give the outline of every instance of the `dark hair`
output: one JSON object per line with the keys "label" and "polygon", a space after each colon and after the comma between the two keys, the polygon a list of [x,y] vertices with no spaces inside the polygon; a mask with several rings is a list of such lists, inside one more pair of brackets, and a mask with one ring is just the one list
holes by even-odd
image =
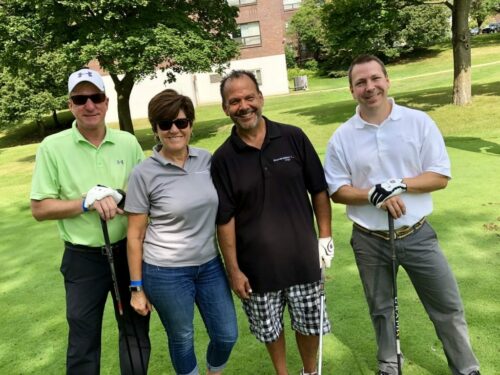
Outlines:
{"label": "dark hair", "polygon": [[255,86],[258,93],[261,94],[257,80],[255,76],[252,72],[245,70],[233,70],[227,75],[222,78],[220,85],[220,92],[223,103],[225,99],[224,95],[224,91],[226,83],[229,80],[240,78],[244,76],[246,76],[251,79]]}
{"label": "dark hair", "polygon": [[148,104],[148,117],[151,125],[154,132],[156,132],[156,125],[158,121],[166,119],[171,120],[175,119],[180,111],[182,110],[188,119],[194,122],[195,118],[195,112],[193,103],[189,97],[179,94],[174,89],[165,89],[153,97]]}
{"label": "dark hair", "polygon": [[388,77],[387,71],[384,64],[382,60],[377,57],[373,55],[368,54],[364,54],[356,57],[352,62],[348,70],[349,85],[352,87],[352,71],[355,65],[358,65],[374,61],[379,64],[382,69],[383,73],[385,77]]}

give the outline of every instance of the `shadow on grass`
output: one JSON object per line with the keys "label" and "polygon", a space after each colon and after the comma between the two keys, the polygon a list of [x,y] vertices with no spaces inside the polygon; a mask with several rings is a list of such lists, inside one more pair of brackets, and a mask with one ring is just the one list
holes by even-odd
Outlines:
{"label": "shadow on grass", "polygon": [[[294,109],[284,112],[290,114],[309,117],[312,124],[317,125],[329,125],[333,123],[342,123],[351,117],[354,113],[356,103],[352,100],[344,100],[320,105]],[[430,111],[443,106],[451,104],[452,98],[451,87],[442,87],[429,90],[424,90],[414,91],[410,93],[399,93],[395,94],[396,99],[398,104],[418,109],[424,111]],[[472,91],[473,95],[493,96],[500,96],[500,82],[494,82],[492,83],[472,85]]]}
{"label": "shadow on grass", "polygon": [[500,155],[500,144],[474,137],[464,137],[450,136],[448,137],[444,137],[446,145],[449,147],[455,148],[467,151],[489,154]]}

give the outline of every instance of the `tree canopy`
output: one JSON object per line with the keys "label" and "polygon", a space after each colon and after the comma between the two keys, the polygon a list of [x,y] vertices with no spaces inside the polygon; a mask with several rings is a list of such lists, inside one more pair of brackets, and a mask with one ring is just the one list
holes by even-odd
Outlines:
{"label": "tree canopy", "polygon": [[[237,44],[231,40],[230,34],[236,29],[237,8],[232,7],[224,0],[194,0],[188,1],[172,0],[113,0],[91,1],[4,0],[0,6],[0,61],[10,75],[31,85],[28,76],[33,73],[43,86],[56,98],[65,91],[67,76],[69,72],[94,60],[111,76],[117,93],[120,128],[134,133],[130,115],[129,100],[132,89],[136,82],[147,77],[154,77],[159,69],[167,72],[168,80],[174,80],[174,74],[185,72],[193,73],[210,71],[216,66],[220,66],[235,57],[239,50]],[[32,94],[37,95],[42,91],[37,91]]]}
{"label": "tree canopy", "polygon": [[477,27],[480,28],[485,20],[491,15],[495,13],[500,12],[500,0],[472,0],[471,5],[470,14],[477,24]]}
{"label": "tree canopy", "polygon": [[397,0],[338,0],[324,4],[323,21],[331,61],[340,66],[347,67],[354,57],[363,53],[375,54],[387,61],[396,58],[402,53],[433,45],[443,40],[449,32],[448,11],[443,7],[409,3]]}
{"label": "tree canopy", "polygon": [[357,54],[364,53],[369,53],[377,55],[387,60],[398,56],[402,48],[409,48],[429,46],[439,41],[439,37],[447,32],[450,27],[438,24],[444,21],[444,9],[448,8],[452,12],[451,37],[453,49],[454,69],[453,104],[463,105],[471,102],[471,65],[470,34],[468,26],[468,19],[472,0],[336,0],[325,4],[323,10],[323,20],[331,61],[342,66],[347,66]]}

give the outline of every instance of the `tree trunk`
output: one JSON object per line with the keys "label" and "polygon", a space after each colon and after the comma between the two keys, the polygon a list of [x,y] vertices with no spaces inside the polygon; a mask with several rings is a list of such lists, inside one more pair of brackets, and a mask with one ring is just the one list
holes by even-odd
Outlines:
{"label": "tree trunk", "polygon": [[132,89],[134,85],[135,81],[135,75],[128,73],[120,80],[116,74],[110,74],[111,77],[115,85],[115,89],[117,94],[117,104],[119,123],[120,129],[128,132],[134,135],[133,121],[132,123],[129,101]]}
{"label": "tree trunk", "polygon": [[43,120],[39,119],[36,119],[36,122],[38,130],[38,134],[40,138],[44,138],[46,134],[45,124]]}
{"label": "tree trunk", "polygon": [[470,36],[468,26],[468,18],[471,4],[471,0],[455,0],[452,9],[452,40],[453,50],[454,72],[453,97],[453,104],[461,106],[472,103],[471,90],[471,55]]}
{"label": "tree trunk", "polygon": [[57,115],[57,111],[54,109],[52,109],[52,116],[54,124],[56,128],[62,128],[62,125],[59,120]]}

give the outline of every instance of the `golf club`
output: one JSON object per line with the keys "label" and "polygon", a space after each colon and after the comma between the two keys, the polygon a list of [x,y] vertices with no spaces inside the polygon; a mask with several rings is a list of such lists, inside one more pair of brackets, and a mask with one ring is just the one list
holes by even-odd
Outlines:
{"label": "golf club", "polygon": [[[115,269],[113,256],[113,252],[109,238],[107,223],[104,219],[100,218],[103,234],[105,242],[105,251],[108,261],[110,268],[115,296],[117,306],[119,314],[123,318],[123,310],[117,279]],[[124,334],[130,363],[133,375],[135,375],[133,363],[128,336],[126,330],[125,330]]]}
{"label": "golf club", "polygon": [[397,273],[396,254],[395,239],[394,220],[390,212],[388,212],[389,235],[390,239],[390,246],[392,253],[392,265],[393,293],[394,315],[394,325],[396,344],[396,348],[398,371],[398,375],[402,375],[401,359],[400,338],[399,315],[399,311],[397,291]]}
{"label": "golf club", "polygon": [[324,314],[324,305],[325,301],[324,286],[325,277],[324,276],[324,264],[321,268],[320,294],[320,325],[319,346],[318,369],[318,375],[322,375],[322,361],[323,341],[323,336]]}

